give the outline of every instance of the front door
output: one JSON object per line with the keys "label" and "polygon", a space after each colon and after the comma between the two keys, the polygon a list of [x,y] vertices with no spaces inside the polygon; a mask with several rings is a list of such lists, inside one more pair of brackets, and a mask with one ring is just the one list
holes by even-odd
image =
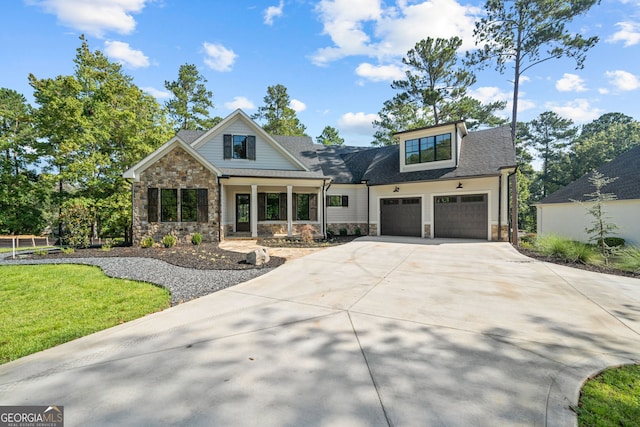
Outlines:
{"label": "front door", "polygon": [[250,231],[250,194],[236,194],[236,232],[246,232]]}

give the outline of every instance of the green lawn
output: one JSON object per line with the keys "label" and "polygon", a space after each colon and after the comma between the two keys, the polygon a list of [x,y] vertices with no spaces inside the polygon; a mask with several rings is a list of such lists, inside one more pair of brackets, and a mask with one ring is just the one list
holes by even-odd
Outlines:
{"label": "green lawn", "polygon": [[[49,248],[53,248],[55,246],[34,246],[36,247],[30,246],[21,246],[18,248],[16,248],[16,252],[26,250],[36,250]],[[0,248],[0,253],[10,253],[14,250],[10,247],[8,248]]]}
{"label": "green lawn", "polygon": [[0,335],[0,363],[4,363],[74,339],[169,307],[170,295],[168,291],[150,284],[128,280],[108,278],[98,267],[78,265],[24,265],[20,266],[0,266]]}
{"label": "green lawn", "polygon": [[577,407],[579,427],[630,426],[638,426],[640,422],[640,365],[630,365],[606,370],[601,374],[586,382],[583,387],[578,408]]}

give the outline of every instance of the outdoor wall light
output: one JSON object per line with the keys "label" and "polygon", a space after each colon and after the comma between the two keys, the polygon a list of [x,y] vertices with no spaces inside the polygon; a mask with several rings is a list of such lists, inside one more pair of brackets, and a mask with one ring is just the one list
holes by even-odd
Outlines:
{"label": "outdoor wall light", "polygon": [[462,189],[463,187],[462,183],[460,182],[459,182],[456,188],[458,189]]}
{"label": "outdoor wall light", "polygon": [[396,185],[393,191],[394,192],[399,192],[400,188],[397,186]]}

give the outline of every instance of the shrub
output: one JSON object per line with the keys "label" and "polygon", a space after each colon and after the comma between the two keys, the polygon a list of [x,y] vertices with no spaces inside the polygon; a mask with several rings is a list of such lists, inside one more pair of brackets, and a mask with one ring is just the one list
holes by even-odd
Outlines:
{"label": "shrub", "polygon": [[572,262],[578,262],[584,264],[589,264],[594,260],[597,255],[597,253],[594,247],[590,245],[579,242],[573,241],[568,247],[568,251],[566,255],[568,260]]}
{"label": "shrub", "polygon": [[348,232],[346,228],[340,228],[339,232],[340,236],[347,236],[348,234]]}
{"label": "shrub", "polygon": [[198,245],[202,243],[202,237],[201,233],[197,232],[191,236],[191,241],[193,245]]}
{"label": "shrub", "polygon": [[110,240],[112,239],[107,239],[102,245],[100,249],[103,251],[110,251],[112,248],[113,242]]}
{"label": "shrub", "polygon": [[327,237],[327,239],[330,240],[334,238],[335,236],[335,232],[333,230],[329,229],[326,231]]}
{"label": "shrub", "polygon": [[175,246],[176,242],[177,244],[177,239],[174,235],[170,234],[165,236],[164,236],[162,240],[162,244],[163,244],[165,248],[169,248]]}
{"label": "shrub", "polygon": [[62,243],[74,247],[84,248],[90,246],[90,240],[89,236],[91,231],[91,226],[92,220],[87,203],[84,199],[75,199],[64,203],[61,211],[60,220],[63,225],[63,236]]}
{"label": "shrub", "polygon": [[48,254],[48,251],[44,249],[38,249],[33,251],[34,255],[40,256],[44,256]]}
{"label": "shrub", "polygon": [[520,241],[524,243],[534,244],[537,237],[538,236],[534,233],[528,233],[520,237]]}
{"label": "shrub", "polygon": [[356,227],[354,231],[354,234],[359,237],[362,236],[362,232],[360,228],[361,227]]}
{"label": "shrub", "polygon": [[314,228],[310,224],[306,224],[301,228],[300,233],[300,240],[305,243],[309,243],[313,242],[314,238]]}
{"label": "shrub", "polygon": [[605,237],[604,240],[605,245],[610,248],[618,247],[622,247],[624,246],[626,242],[624,238],[616,237]]}
{"label": "shrub", "polygon": [[622,249],[616,257],[615,266],[623,270],[632,272],[636,273],[640,273],[640,247],[628,247],[623,249]]}
{"label": "shrub", "polygon": [[67,254],[71,254],[75,253],[75,249],[72,247],[67,247],[65,248],[61,248],[62,253]]}
{"label": "shrub", "polygon": [[570,240],[554,235],[547,235],[536,238],[535,248],[542,254],[548,256],[552,256],[562,258],[566,258],[568,253],[571,242]]}
{"label": "shrub", "polygon": [[144,248],[149,248],[154,246],[155,242],[152,236],[148,236],[141,241],[141,247]]}

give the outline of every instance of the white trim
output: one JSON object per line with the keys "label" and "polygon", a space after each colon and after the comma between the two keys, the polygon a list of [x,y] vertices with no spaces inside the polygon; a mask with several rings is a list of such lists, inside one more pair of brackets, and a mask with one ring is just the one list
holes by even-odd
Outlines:
{"label": "white trim", "polygon": [[[308,167],[276,141],[276,140],[254,121],[243,111],[241,109],[237,109],[229,115],[214,127],[203,134],[190,144],[196,150],[213,137],[223,132],[226,127],[234,120],[241,119],[258,134],[259,134],[285,156],[289,160],[304,171],[310,171]],[[247,160],[245,159],[235,159],[238,160]]]}
{"label": "white trim", "polygon": [[190,146],[177,136],[176,136],[164,144],[128,170],[123,175],[124,178],[134,179],[135,183],[140,181],[140,176],[144,171],[171,152],[175,147],[180,147],[206,168],[219,177],[223,173]]}

